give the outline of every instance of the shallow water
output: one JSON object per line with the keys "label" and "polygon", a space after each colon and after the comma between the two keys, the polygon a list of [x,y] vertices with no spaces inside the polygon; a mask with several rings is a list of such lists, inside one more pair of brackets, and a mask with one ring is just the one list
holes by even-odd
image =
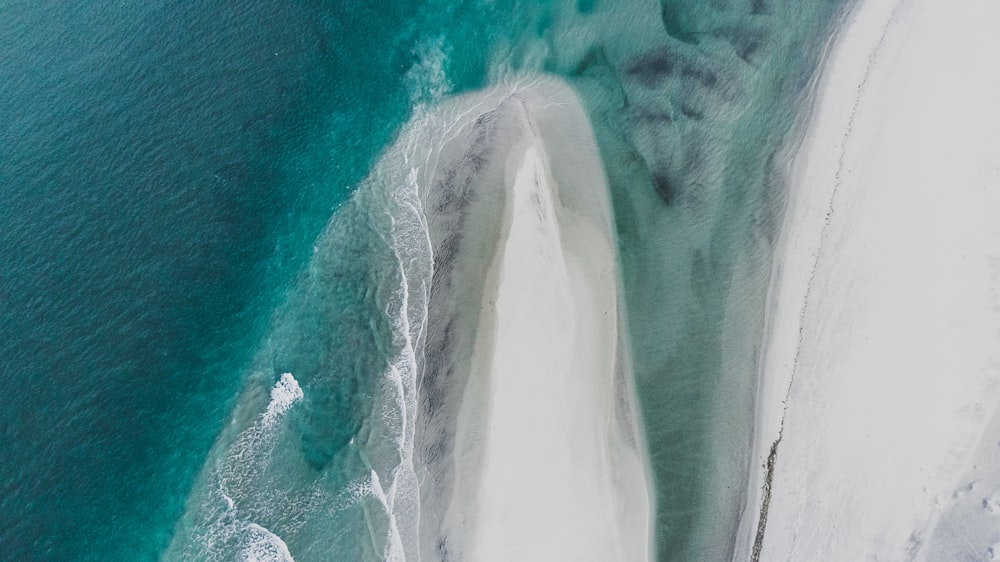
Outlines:
{"label": "shallow water", "polygon": [[[408,118],[443,97],[526,72],[556,73],[574,85],[592,115],[615,205],[633,359],[657,493],[657,551],[661,560],[723,558],[735,530],[750,434],[754,368],[771,240],[781,204],[781,155],[815,62],[840,6],[839,2],[606,2],[567,2],[308,2],[278,9],[259,2],[226,7],[203,1],[72,9],[20,2],[0,5],[0,217],[0,382],[9,404],[0,413],[0,548],[10,559],[235,559],[258,548],[297,560],[385,558],[386,512],[408,509],[370,477],[373,465],[389,472],[407,460],[383,434],[405,421],[382,374],[415,368],[407,336],[416,330],[397,311],[421,306],[418,292],[399,293],[425,274],[405,205],[393,198],[406,175],[362,179]],[[272,406],[287,372],[304,395],[273,411]]]}

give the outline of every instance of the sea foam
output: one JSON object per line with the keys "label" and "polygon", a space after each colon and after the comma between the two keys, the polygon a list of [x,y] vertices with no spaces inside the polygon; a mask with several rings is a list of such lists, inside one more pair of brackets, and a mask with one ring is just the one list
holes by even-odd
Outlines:
{"label": "sea foam", "polygon": [[267,529],[254,523],[249,523],[245,528],[244,543],[241,549],[240,556],[242,562],[295,562],[283,540]]}
{"label": "sea foam", "polygon": [[279,417],[288,411],[295,402],[302,399],[304,395],[302,390],[297,381],[291,373],[284,373],[272,389],[270,395],[270,401],[261,419],[261,424],[264,429],[272,427]]}
{"label": "sea foam", "polygon": [[200,525],[193,531],[192,542],[174,544],[165,554],[164,559],[186,559],[193,555],[208,561],[227,560],[234,556],[239,560],[249,562],[294,562],[286,544],[279,536],[255,520],[272,515],[245,499],[247,490],[266,473],[271,464],[272,454],[283,420],[294,405],[303,399],[304,393],[294,375],[286,372],[281,375],[271,388],[267,405],[251,424],[238,435],[223,458],[217,460],[212,470],[205,496],[200,498],[197,513]]}
{"label": "sea foam", "polygon": [[[383,377],[380,416],[382,428],[394,449],[386,451],[383,445],[375,444],[372,452],[371,491],[384,510],[387,521],[382,559],[395,562],[416,558],[419,504],[419,492],[414,459],[414,443],[417,411],[418,357],[427,319],[427,300],[433,265],[433,254],[422,204],[416,170],[409,166],[409,155],[387,159],[396,166],[389,174],[385,213],[389,220],[389,243],[395,262],[398,284],[386,305],[385,313],[392,321],[394,345],[397,351]],[[394,178],[392,172],[404,176]]]}

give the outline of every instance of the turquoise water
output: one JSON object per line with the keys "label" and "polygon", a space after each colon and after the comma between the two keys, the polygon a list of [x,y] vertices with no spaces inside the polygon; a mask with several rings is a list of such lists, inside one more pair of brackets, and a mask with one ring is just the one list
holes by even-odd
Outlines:
{"label": "turquoise water", "polygon": [[[590,110],[612,187],[637,375],[657,494],[657,551],[663,560],[722,558],[732,540],[749,440],[754,365],[770,246],[781,203],[780,148],[786,142],[815,62],[841,6],[836,1],[580,2],[301,2],[278,8],[266,3],[165,2],[74,7],[23,2],[0,3],[0,187],[0,380],[7,402],[0,414],[0,552],[10,560],[230,559],[244,547],[275,548],[266,533],[279,534],[296,560],[379,559],[384,510],[363,483],[372,466],[392,462],[395,449],[382,441],[379,373],[394,366],[404,347],[390,313],[401,277],[384,213],[399,208],[364,177],[416,108],[526,70],[560,74],[578,90]],[[236,516],[263,526],[248,529],[227,512],[226,497],[240,507]]]}

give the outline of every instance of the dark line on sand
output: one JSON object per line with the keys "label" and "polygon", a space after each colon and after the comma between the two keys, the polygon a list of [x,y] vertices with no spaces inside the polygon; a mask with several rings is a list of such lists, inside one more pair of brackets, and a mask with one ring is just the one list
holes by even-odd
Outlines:
{"label": "dark line on sand", "polygon": [[834,184],[827,206],[827,211],[821,231],[819,244],[814,253],[814,259],[802,305],[799,312],[799,323],[798,338],[790,377],[786,391],[777,439],[773,442],[765,465],[766,475],[762,488],[762,498],[757,528],[749,562],[758,562],[762,551],[770,503],[778,449],[781,441],[790,398],[799,363],[799,356],[804,340],[803,328],[811,294],[821,257],[829,235],[838,192],[841,186],[848,144],[852,135],[862,95],[881,51],[890,27],[897,18],[897,14],[906,0],[899,0],[892,9],[888,18],[883,24],[880,37],[874,49],[869,53],[865,71],[856,89],[856,94],[848,121],[847,129],[842,137],[838,162],[834,177]]}
{"label": "dark line on sand", "polygon": [[762,549],[767,520],[772,488],[772,481],[776,462],[777,452],[781,439],[780,433],[779,436],[772,444],[766,464],[767,472],[763,486],[763,497],[758,520],[758,524],[750,559],[751,562],[758,562]]}

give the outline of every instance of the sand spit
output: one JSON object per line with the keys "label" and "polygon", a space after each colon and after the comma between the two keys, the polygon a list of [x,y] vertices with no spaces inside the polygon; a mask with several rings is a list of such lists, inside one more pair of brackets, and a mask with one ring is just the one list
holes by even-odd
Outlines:
{"label": "sand spit", "polygon": [[607,188],[589,123],[572,90],[557,81],[537,78],[454,100],[424,119],[421,126],[441,132],[442,141],[415,165],[435,256],[416,440],[420,494],[420,559],[425,560],[595,560],[647,560],[649,548],[650,503],[644,457],[632,413],[634,401],[620,314],[614,230]]}
{"label": "sand spit", "polygon": [[[759,560],[899,560],[1000,558],[1000,520],[988,509],[1000,486],[997,409],[1000,394],[1000,222],[996,218],[1000,203],[1000,74],[994,71],[1000,38],[995,31],[1000,5],[993,1],[869,0],[856,6],[831,49],[817,93],[814,117],[794,164],[789,206],[772,276],[766,351],[761,363],[755,465],[734,560],[752,560],[755,542],[760,549]],[[774,460],[766,525],[758,525],[771,447],[780,438]]]}

